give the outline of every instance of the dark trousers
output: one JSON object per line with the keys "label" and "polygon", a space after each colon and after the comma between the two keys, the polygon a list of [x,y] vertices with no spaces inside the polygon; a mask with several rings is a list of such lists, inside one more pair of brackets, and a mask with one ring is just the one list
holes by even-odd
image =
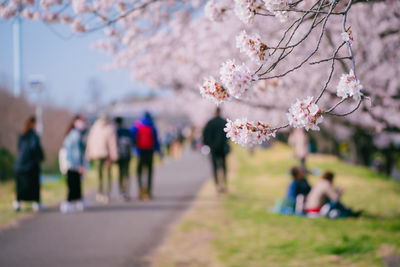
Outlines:
{"label": "dark trousers", "polygon": [[74,170],[68,170],[67,175],[68,195],[68,201],[72,201],[81,200],[82,198],[81,179],[81,174],[78,172]]}
{"label": "dark trousers", "polygon": [[103,185],[103,171],[105,166],[103,165],[107,165],[106,167],[107,175],[107,189],[106,194],[109,195],[110,195],[111,189],[111,165],[109,166],[105,163],[108,161],[105,159],[99,159],[97,160],[98,168],[98,175],[99,179],[98,192],[102,194],[104,194]]}
{"label": "dark trousers", "polygon": [[216,185],[219,185],[218,172],[219,169],[222,169],[223,173],[223,177],[224,183],[226,186],[227,178],[226,180],[227,175],[226,160],[226,155],[213,152],[211,152],[211,158],[213,170],[214,180]]}
{"label": "dark trousers", "polygon": [[148,172],[148,177],[147,184],[148,192],[151,196],[152,188],[152,179],[153,159],[153,151],[141,150],[139,156],[139,161],[137,167],[137,173],[139,189],[143,188],[142,177],[142,173],[144,168],[146,168]]}
{"label": "dark trousers", "polygon": [[352,209],[346,207],[340,202],[330,202],[330,209],[337,209],[339,211],[340,215],[340,217],[349,217],[354,215],[354,213]]}
{"label": "dark trousers", "polygon": [[36,166],[30,170],[26,171],[17,171],[16,176],[16,181],[17,201],[31,201],[40,202],[40,170],[39,166]]}
{"label": "dark trousers", "polygon": [[129,189],[129,168],[130,158],[126,158],[128,159],[120,159],[118,160],[119,174],[119,183],[120,193],[128,193]]}

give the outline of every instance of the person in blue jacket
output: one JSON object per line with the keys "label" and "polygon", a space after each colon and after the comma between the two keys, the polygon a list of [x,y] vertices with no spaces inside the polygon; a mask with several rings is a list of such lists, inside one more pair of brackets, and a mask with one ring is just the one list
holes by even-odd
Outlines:
{"label": "person in blue jacket", "polygon": [[307,196],[311,189],[311,187],[308,182],[306,178],[306,171],[301,167],[293,167],[291,170],[291,174],[293,179],[291,183],[289,185],[286,198],[289,199],[296,200],[296,199],[298,195],[302,195]]}
{"label": "person in blue jacket", "polygon": [[[137,121],[132,127],[130,131],[132,136],[133,142],[135,146],[138,157],[137,174],[139,190],[139,199],[143,200],[147,200],[152,198],[152,184],[153,164],[153,160],[154,152],[158,152],[161,158],[163,156],[160,147],[160,143],[158,138],[158,134],[151,115],[149,112],[145,112],[143,118]],[[147,186],[143,186],[142,176],[143,168],[147,168],[148,175]]]}
{"label": "person in blue jacket", "polygon": [[291,169],[291,173],[293,180],[289,185],[287,191],[285,203],[286,203],[286,206],[291,206],[292,212],[300,213],[304,213],[304,206],[305,200],[311,189],[311,187],[308,182],[306,176],[306,171],[301,167],[296,166]]}
{"label": "person in blue jacket", "polygon": [[84,157],[85,153],[83,139],[83,132],[86,127],[86,122],[84,118],[78,115],[73,118],[71,123],[66,132],[66,135],[63,144],[63,146],[66,152],[67,176],[68,194],[67,198],[67,202],[63,202],[60,207],[61,212],[65,213],[77,210],[78,211],[82,211],[84,207],[82,200],[82,176],[85,171],[85,162]]}

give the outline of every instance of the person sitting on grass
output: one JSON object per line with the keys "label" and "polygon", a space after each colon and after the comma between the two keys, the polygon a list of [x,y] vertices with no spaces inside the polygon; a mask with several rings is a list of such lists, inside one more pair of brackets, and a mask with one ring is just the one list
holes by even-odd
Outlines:
{"label": "person sitting on grass", "polygon": [[291,174],[293,179],[288,188],[286,197],[287,201],[293,203],[295,207],[295,212],[298,213],[303,213],[304,208],[303,210],[305,200],[311,189],[311,187],[308,182],[306,178],[306,171],[301,167],[296,167],[298,166],[291,168]]}
{"label": "person sitting on grass", "polygon": [[292,180],[288,187],[287,192],[285,198],[278,199],[273,210],[273,211],[281,214],[290,215],[295,213],[300,215],[304,215],[304,203],[307,196],[311,189],[311,188],[306,178],[306,171],[301,167],[294,166],[290,171],[291,177],[292,175]]}
{"label": "person sitting on grass", "polygon": [[287,198],[290,199],[296,200],[296,199],[299,195],[303,195],[305,197],[310,193],[311,187],[308,182],[306,178],[306,171],[301,167],[296,167],[298,166],[291,168],[291,173],[293,180],[290,184],[288,188],[287,194]]}
{"label": "person sitting on grass", "polygon": [[306,203],[306,212],[309,217],[315,217],[321,215],[326,216],[330,218],[347,217],[358,217],[361,213],[361,211],[355,212],[348,208],[343,205],[340,201],[341,196],[343,192],[343,188],[335,189],[333,186],[334,173],[328,171],[323,174],[320,181],[313,187],[307,198]]}

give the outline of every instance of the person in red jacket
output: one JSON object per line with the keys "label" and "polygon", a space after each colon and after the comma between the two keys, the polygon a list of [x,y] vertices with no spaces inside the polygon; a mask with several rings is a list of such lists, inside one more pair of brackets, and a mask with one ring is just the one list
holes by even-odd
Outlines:
{"label": "person in red jacket", "polygon": [[[152,184],[153,164],[153,160],[154,152],[158,152],[161,158],[163,156],[160,148],[160,144],[157,131],[150,113],[146,111],[144,117],[136,122],[131,129],[131,132],[133,140],[139,160],[137,167],[137,172],[139,191],[139,199],[143,200],[147,200],[152,198]],[[148,173],[147,187],[143,185],[142,178],[142,172],[145,167]]]}

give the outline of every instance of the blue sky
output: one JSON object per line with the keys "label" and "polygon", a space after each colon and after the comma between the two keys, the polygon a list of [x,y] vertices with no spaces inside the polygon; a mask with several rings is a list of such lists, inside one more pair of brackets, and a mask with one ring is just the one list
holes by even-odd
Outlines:
{"label": "blue sky", "polygon": [[[25,20],[22,27],[23,71],[25,85],[29,76],[38,74],[44,76],[46,81],[46,89],[45,98],[57,105],[70,107],[74,109],[81,107],[89,100],[90,94],[88,87],[89,79],[96,79],[103,89],[101,95],[103,103],[108,103],[138,91],[143,91],[144,86],[133,82],[128,71],[101,71],[99,67],[103,64],[108,62],[112,59],[99,51],[90,49],[90,44],[94,41],[101,38],[102,32],[93,33],[88,35],[75,35],[67,40],[60,38],[54,31],[66,37],[72,36],[72,31],[69,27],[61,25],[45,25],[41,22],[33,22]],[[12,25],[13,21],[0,21],[0,75],[6,78],[7,84],[12,86],[13,76],[13,52]]]}

